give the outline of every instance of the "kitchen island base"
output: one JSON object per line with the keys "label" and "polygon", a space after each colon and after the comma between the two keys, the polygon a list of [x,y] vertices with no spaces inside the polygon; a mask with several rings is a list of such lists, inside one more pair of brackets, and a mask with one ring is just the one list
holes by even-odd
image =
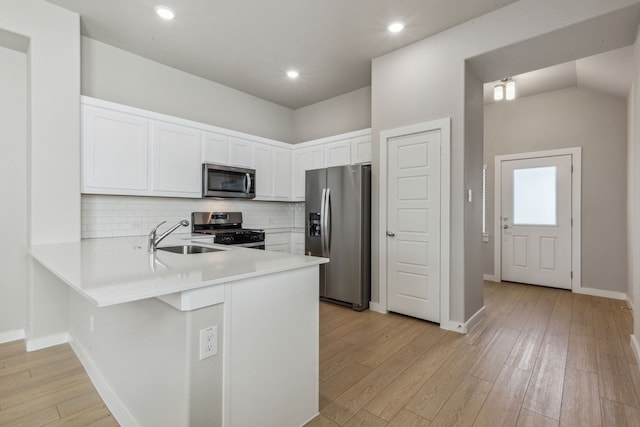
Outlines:
{"label": "kitchen island base", "polygon": [[[318,333],[318,265],[249,278],[219,285],[224,288],[224,301],[214,305],[186,311],[154,298],[99,308],[74,292],[71,301],[70,330],[73,346],[101,395],[120,424],[124,426],[168,425],[175,426],[301,426],[318,414]],[[218,354],[199,360],[199,330],[218,325]]]}

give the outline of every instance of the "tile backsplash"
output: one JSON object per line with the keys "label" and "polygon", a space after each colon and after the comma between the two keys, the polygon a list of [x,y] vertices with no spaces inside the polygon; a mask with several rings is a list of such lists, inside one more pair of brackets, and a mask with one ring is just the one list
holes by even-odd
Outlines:
{"label": "tile backsplash", "polygon": [[[193,199],[146,197],[94,195],[82,195],[81,238],[115,237],[139,235],[145,235],[159,223],[166,220],[168,227],[183,219],[190,219],[191,211],[239,211],[243,213],[243,226],[247,228],[287,228],[304,226],[304,203],[232,200]],[[182,227],[175,232],[190,233],[190,227]]]}

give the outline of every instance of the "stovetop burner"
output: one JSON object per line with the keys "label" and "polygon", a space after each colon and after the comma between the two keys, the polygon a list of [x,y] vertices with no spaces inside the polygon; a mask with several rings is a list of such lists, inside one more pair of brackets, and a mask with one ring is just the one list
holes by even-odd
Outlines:
{"label": "stovetop burner", "polygon": [[192,233],[197,234],[204,234],[214,236],[214,242],[222,244],[252,246],[264,248],[265,235],[264,230],[256,229],[246,229],[242,228],[242,212],[192,212],[191,219],[192,229]]}

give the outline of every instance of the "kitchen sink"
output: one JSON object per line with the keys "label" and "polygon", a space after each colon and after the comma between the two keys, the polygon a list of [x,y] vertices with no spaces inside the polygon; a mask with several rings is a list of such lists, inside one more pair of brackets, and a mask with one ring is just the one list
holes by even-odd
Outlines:
{"label": "kitchen sink", "polygon": [[174,253],[181,254],[196,254],[223,251],[222,249],[219,249],[201,246],[191,245],[182,245],[178,246],[159,247],[156,249]]}

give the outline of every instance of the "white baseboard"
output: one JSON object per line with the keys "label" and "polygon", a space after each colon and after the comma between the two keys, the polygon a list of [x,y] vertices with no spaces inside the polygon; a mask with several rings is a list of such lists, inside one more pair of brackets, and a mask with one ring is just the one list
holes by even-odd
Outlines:
{"label": "white baseboard", "polygon": [[80,361],[100,396],[118,423],[124,427],[140,427],[135,419],[108,384],[95,365],[93,361],[81,345],[76,340],[71,340],[70,344],[75,353]]}
{"label": "white baseboard", "polygon": [[465,323],[454,321],[442,321],[440,324],[440,328],[460,333],[465,334],[472,330],[485,316],[485,307],[483,306],[472,316]]}
{"label": "white baseboard", "polygon": [[483,280],[488,281],[494,282],[498,282],[498,281],[495,275],[484,274],[483,276]]}
{"label": "white baseboard", "polygon": [[640,365],[640,344],[637,339],[636,335],[632,334],[631,336],[630,334],[630,343],[637,363]]}
{"label": "white baseboard", "polygon": [[68,333],[59,333],[61,334],[48,335],[48,336],[32,339],[27,338],[26,343],[26,348],[28,352],[34,351],[58,345],[70,342],[70,337]]}
{"label": "white baseboard", "polygon": [[370,301],[369,304],[369,310],[380,313],[385,314],[389,313],[388,312],[385,308],[382,307],[380,303],[375,303],[377,302]]}
{"label": "white baseboard", "polygon": [[572,290],[574,293],[607,298],[621,300],[628,300],[626,293],[614,291],[610,291],[592,288],[581,287]]}
{"label": "white baseboard", "polygon": [[484,305],[483,307],[476,312],[472,317],[465,322],[464,327],[464,333],[470,332],[478,323],[483,320],[486,314],[485,307]]}
{"label": "white baseboard", "polygon": [[15,341],[20,340],[25,338],[25,333],[24,329],[20,329],[18,330],[8,331],[0,333],[0,344],[2,344]]}

